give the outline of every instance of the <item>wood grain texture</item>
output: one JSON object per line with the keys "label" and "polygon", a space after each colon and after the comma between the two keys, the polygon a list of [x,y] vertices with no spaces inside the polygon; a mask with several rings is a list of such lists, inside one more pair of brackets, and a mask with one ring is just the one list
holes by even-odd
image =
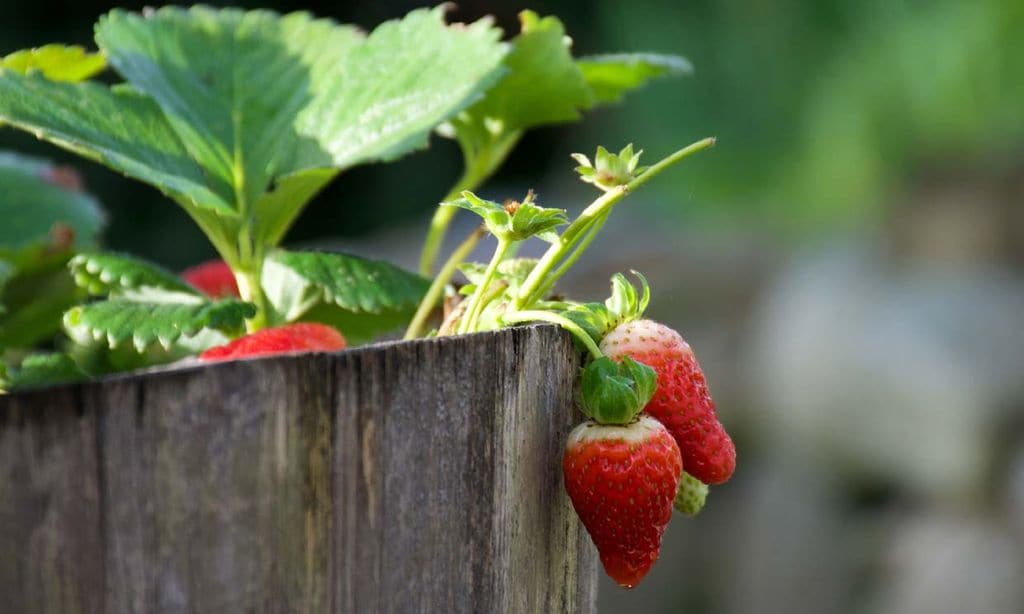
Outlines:
{"label": "wood grain texture", "polygon": [[48,390],[0,396],[0,612],[446,612],[594,612],[596,596],[597,556],[563,492],[560,467],[562,445],[574,422],[572,388],[579,358],[568,335],[554,327],[536,326],[439,340],[383,344],[342,352],[185,367]]}

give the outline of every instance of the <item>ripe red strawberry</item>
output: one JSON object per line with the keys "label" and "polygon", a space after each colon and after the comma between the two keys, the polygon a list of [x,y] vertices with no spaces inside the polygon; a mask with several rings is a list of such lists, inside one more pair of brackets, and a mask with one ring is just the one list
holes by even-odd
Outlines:
{"label": "ripe red strawberry", "polygon": [[180,275],[185,281],[198,289],[211,298],[226,298],[239,297],[240,295],[234,274],[228,265],[220,260],[211,260],[185,270]]}
{"label": "ripe red strawberry", "polygon": [[657,389],[644,411],[664,424],[679,445],[686,471],[705,484],[719,484],[729,480],[735,468],[736,454],[733,442],[717,418],[714,404],[709,393],[704,375],[690,347],[675,330],[650,320],[634,320],[618,325],[602,339],[599,349],[616,362],[626,356],[653,368],[657,374]]}
{"label": "ripe red strawberry", "polygon": [[206,361],[217,361],[292,352],[325,351],[334,351],[346,348],[346,341],[336,329],[319,323],[296,323],[277,327],[264,329],[241,337],[226,344],[208,349],[200,355],[200,359]]}
{"label": "ripe red strawberry", "polygon": [[637,585],[658,558],[663,532],[671,517],[674,499],[682,470],[682,462],[678,446],[663,425],[648,417],[642,417],[626,425],[605,425],[589,420],[578,426],[570,434],[563,462],[565,487],[576,511],[596,546],[607,574],[623,587],[631,588]]}

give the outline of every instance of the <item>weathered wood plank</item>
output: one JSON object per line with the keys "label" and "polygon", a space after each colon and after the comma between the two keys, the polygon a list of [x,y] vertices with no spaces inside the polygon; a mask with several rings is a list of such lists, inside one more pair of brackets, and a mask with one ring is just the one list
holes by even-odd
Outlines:
{"label": "weathered wood plank", "polygon": [[552,327],[531,327],[422,342],[384,344],[333,354],[294,356],[170,370],[0,398],[0,612],[593,612],[596,594],[596,555],[565,498],[559,471],[562,443],[573,423],[572,386],[579,359],[567,335]]}
{"label": "weathered wood plank", "polygon": [[101,474],[99,470],[96,414],[84,408],[77,389],[61,389],[47,395],[37,394],[12,397],[0,406],[0,612],[95,612],[104,610],[104,592],[95,588],[104,586],[105,572],[103,563],[105,525],[101,497]]}

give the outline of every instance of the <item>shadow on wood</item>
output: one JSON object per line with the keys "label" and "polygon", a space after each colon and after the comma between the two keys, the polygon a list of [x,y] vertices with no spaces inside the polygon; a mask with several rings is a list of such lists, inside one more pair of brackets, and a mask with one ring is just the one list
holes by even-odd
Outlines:
{"label": "shadow on wood", "polygon": [[340,353],[293,356],[180,368],[0,397],[0,612],[594,612],[597,556],[563,492],[560,468],[562,445],[573,424],[572,385],[580,361],[569,336],[553,326],[536,326],[461,337],[370,346]]}

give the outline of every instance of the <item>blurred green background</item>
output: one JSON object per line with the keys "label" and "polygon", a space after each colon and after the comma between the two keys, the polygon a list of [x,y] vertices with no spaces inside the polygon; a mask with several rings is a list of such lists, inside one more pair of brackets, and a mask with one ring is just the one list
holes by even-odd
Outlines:
{"label": "blurred green background", "polygon": [[[677,517],[667,531],[662,561],[632,593],[602,584],[601,611],[686,612],[1020,612],[1024,603],[1024,364],[1024,28],[1024,4],[1018,0],[857,0],[647,1],[646,2],[462,2],[452,17],[466,21],[491,13],[508,32],[517,32],[516,13],[524,7],[562,18],[579,54],[615,51],[652,51],[684,54],[696,66],[693,77],[655,82],[616,107],[588,114],[583,123],[531,132],[483,193],[499,200],[536,187],[542,204],[579,210],[593,193],[573,175],[569,153],[634,143],[654,159],[701,137],[716,135],[719,145],[660,178],[625,204],[567,285],[574,297],[603,297],[610,274],[631,267],[645,272],[655,291],[652,315],[680,328],[704,364],[721,416],[738,441],[739,469],[732,483],[713,489],[705,512],[694,521]],[[456,145],[436,138],[431,148],[394,164],[362,167],[344,173],[308,209],[288,237],[291,243],[341,246],[412,265],[433,206],[461,171]],[[155,191],[10,130],[3,130],[0,146],[72,164],[111,214],[105,244],[180,268],[214,255],[184,214]],[[91,25],[109,3],[42,1],[6,5],[0,28],[0,53],[53,41],[91,45]],[[368,27],[405,13],[419,3],[391,0],[355,3],[278,2],[230,4],[287,11],[301,9]]]}

